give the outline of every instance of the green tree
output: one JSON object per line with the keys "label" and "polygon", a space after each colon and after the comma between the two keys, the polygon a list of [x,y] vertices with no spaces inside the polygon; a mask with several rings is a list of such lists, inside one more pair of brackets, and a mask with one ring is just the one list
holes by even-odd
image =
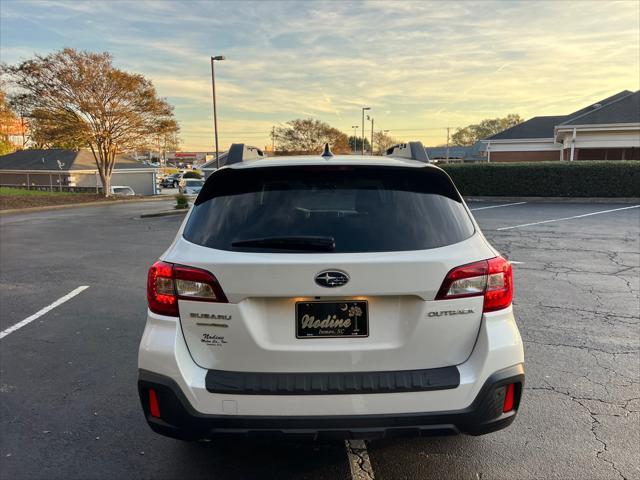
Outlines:
{"label": "green tree", "polygon": [[451,136],[451,144],[461,146],[470,146],[476,143],[478,140],[483,139],[498,133],[506,129],[522,123],[525,120],[517,114],[510,114],[503,118],[486,119],[477,124],[473,124],[463,128],[458,128],[455,133]]}
{"label": "green tree", "polygon": [[[362,137],[348,136],[348,140],[350,147],[350,151],[358,154],[362,152]],[[366,154],[370,149],[370,143],[368,138],[364,138],[364,148]],[[355,145],[355,150],[354,148]]]}
{"label": "green tree", "polygon": [[347,135],[337,129],[332,127],[326,123],[315,119],[310,118],[306,119],[298,119],[287,122],[286,126],[276,127],[275,132],[276,149],[280,152],[313,153],[321,153],[325,143],[329,143],[333,153],[348,153],[351,149],[349,144]]}
{"label": "green tree", "polygon": [[199,173],[195,171],[188,171],[184,173],[183,178],[185,179],[190,178],[197,179],[201,179],[202,177],[203,176]]}
{"label": "green tree", "polygon": [[132,74],[116,68],[109,53],[94,53],[67,49],[44,56],[38,55],[31,59],[6,68],[6,72],[19,90],[21,99],[34,130],[34,142],[46,145],[80,146],[91,149],[104,188],[105,196],[109,195],[110,181],[117,153],[132,151],[148,144],[150,140],[166,123],[173,120],[173,108],[163,99],[159,98],[151,81],[138,74]]}

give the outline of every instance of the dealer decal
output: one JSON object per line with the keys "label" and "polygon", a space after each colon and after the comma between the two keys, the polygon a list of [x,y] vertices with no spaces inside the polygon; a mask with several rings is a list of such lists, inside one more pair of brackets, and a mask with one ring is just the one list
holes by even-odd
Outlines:
{"label": "dealer decal", "polygon": [[204,333],[201,337],[201,342],[207,345],[212,346],[221,346],[227,343],[224,336],[217,335],[213,334]]}

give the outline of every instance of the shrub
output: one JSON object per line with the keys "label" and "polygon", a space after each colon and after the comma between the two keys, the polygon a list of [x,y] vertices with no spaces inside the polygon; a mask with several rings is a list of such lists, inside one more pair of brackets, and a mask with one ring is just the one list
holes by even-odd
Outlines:
{"label": "shrub", "polygon": [[187,171],[183,176],[183,178],[190,178],[201,179],[202,177],[202,176],[199,172],[195,171]]}
{"label": "shrub", "polygon": [[640,197],[640,161],[582,161],[566,162],[497,163],[467,164],[447,164],[441,166],[452,178],[461,193],[465,196],[509,196],[554,197]]}
{"label": "shrub", "polygon": [[175,208],[178,209],[184,209],[188,208],[188,198],[183,194],[178,194],[175,196],[176,200],[176,204]]}

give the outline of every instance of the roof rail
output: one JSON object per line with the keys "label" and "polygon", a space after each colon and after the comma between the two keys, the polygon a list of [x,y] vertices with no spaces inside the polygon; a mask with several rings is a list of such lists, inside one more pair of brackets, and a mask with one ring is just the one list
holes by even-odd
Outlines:
{"label": "roof rail", "polygon": [[423,145],[420,141],[412,141],[414,142],[402,143],[389,147],[386,152],[386,156],[401,158],[403,158],[420,161],[428,164],[430,161]]}
{"label": "roof rail", "polygon": [[242,161],[256,160],[261,159],[265,157],[264,153],[258,148],[253,146],[249,146],[244,144],[232,144],[229,149],[226,159],[225,165],[229,165],[244,162]]}

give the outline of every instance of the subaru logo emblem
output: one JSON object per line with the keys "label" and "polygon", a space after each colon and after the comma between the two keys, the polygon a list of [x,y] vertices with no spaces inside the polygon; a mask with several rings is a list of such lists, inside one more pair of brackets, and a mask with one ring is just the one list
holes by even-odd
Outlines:
{"label": "subaru logo emblem", "polygon": [[349,276],[344,272],[336,270],[326,270],[316,274],[315,281],[319,286],[329,288],[342,286],[346,284],[349,280]]}

